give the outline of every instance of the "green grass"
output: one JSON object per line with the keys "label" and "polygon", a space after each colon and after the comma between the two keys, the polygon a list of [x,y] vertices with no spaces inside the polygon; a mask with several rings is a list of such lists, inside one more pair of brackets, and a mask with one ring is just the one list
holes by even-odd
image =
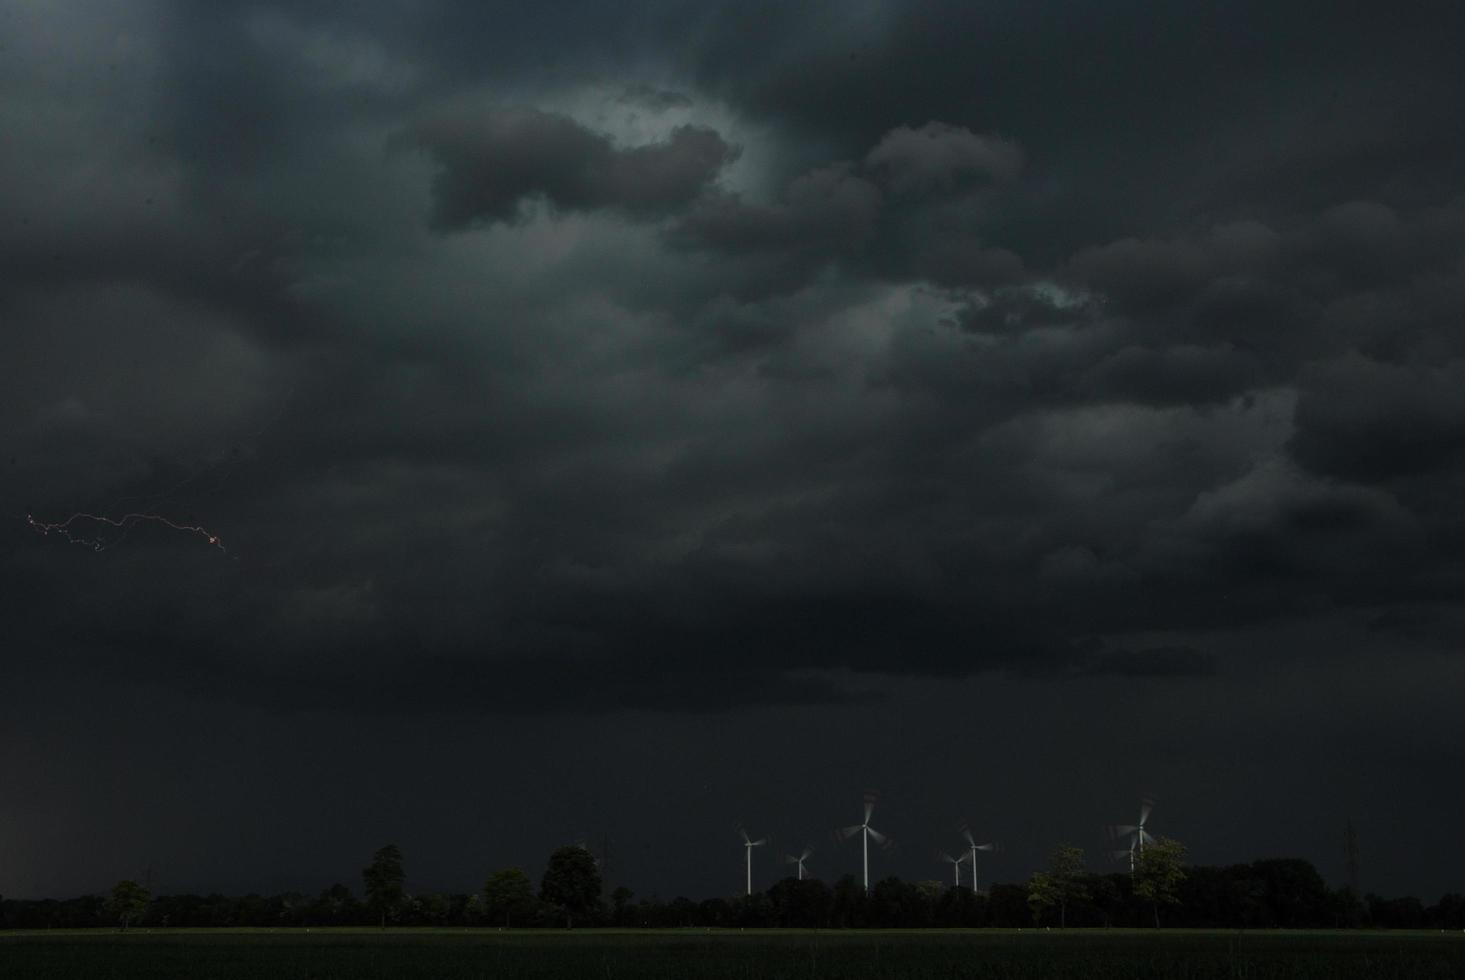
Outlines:
{"label": "green grass", "polygon": [[315,930],[203,930],[0,932],[0,977],[103,980],[299,980],[527,978],[635,978],[689,980],[848,978],[1191,978],[1465,978],[1465,935],[1436,933],[1028,930],[815,932],[811,931],[601,930],[563,931],[319,929]]}

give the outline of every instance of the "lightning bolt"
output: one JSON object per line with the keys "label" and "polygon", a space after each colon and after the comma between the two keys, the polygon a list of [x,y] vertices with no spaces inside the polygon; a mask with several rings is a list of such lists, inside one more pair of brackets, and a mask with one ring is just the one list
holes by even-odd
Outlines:
{"label": "lightning bolt", "polygon": [[[203,526],[180,523],[158,513],[135,511],[115,517],[78,511],[60,522],[43,521],[28,513],[26,519],[29,526],[43,536],[57,534],[69,543],[85,546],[97,553],[121,543],[133,527],[145,522],[161,524],[171,529],[199,536],[210,546],[229,554],[219,536]],[[222,487],[239,463],[238,459],[230,461],[206,463],[169,488],[159,493],[130,495],[117,498],[105,509],[116,511],[125,506],[158,507],[179,491],[203,477],[224,468],[212,493]],[[263,423],[248,439],[257,442],[284,417],[298,387],[297,383],[291,385],[274,416]],[[117,529],[122,533],[107,538],[100,535],[102,525]],[[99,526],[90,536],[75,526],[89,524]],[[236,445],[233,453],[237,457],[240,451]],[[238,555],[229,555],[237,561]]]}
{"label": "lightning bolt", "polygon": [[63,521],[52,523],[39,520],[27,513],[27,523],[40,535],[58,534],[70,543],[86,546],[97,552],[105,550],[111,542],[99,536],[87,537],[73,530],[73,525],[79,522],[91,522],[121,529],[125,533],[138,524],[145,522],[155,522],[176,530],[200,536],[211,546],[228,553],[218,535],[201,526],[178,523],[164,516],[148,513],[129,513],[117,518],[87,513],[74,513]]}

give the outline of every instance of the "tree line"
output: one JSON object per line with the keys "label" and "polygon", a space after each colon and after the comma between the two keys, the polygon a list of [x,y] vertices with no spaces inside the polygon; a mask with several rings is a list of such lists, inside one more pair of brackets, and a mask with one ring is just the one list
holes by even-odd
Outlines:
{"label": "tree line", "polygon": [[1350,887],[1331,889],[1310,862],[1298,859],[1271,859],[1227,866],[1184,866],[1184,847],[1163,839],[1141,854],[1133,874],[1089,872],[1082,850],[1064,845],[1054,849],[1046,867],[1022,883],[996,884],[981,893],[940,881],[909,882],[892,876],[873,883],[868,893],[853,875],[833,881],[787,878],[753,895],[706,899],[639,897],[623,885],[606,893],[594,856],[580,846],[561,847],[552,853],[537,888],[521,868],[493,871],[478,892],[468,894],[408,893],[403,856],[396,846],[381,847],[363,871],[361,897],[340,882],[313,896],[292,892],[273,895],[151,895],[135,881],[119,882],[110,893],[63,900],[0,900],[0,928],[259,927],[276,928],[358,926],[557,928],[588,926],[643,928],[725,927],[880,928],[981,927],[1437,928],[1465,930],[1465,895],[1450,893],[1428,907],[1416,897],[1357,896]]}

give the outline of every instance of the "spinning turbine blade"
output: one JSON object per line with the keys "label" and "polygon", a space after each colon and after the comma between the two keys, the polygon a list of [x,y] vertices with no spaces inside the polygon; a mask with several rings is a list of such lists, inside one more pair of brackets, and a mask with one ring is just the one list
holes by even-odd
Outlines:
{"label": "spinning turbine blade", "polygon": [[768,842],[767,838],[761,838],[755,841],[748,841],[747,846],[753,847],[762,846]]}
{"label": "spinning turbine blade", "polygon": [[1143,827],[1149,816],[1153,808],[1154,804],[1153,800],[1147,798],[1142,801],[1141,813],[1138,826]]}
{"label": "spinning turbine blade", "polygon": [[994,842],[981,845],[973,845],[976,850],[986,852],[996,851],[997,846]]}
{"label": "spinning turbine blade", "polygon": [[853,825],[848,827],[842,828],[837,831],[842,839],[848,839],[861,831],[864,825]]}
{"label": "spinning turbine blade", "polygon": [[882,844],[888,843],[889,837],[867,826],[865,828],[871,839]]}

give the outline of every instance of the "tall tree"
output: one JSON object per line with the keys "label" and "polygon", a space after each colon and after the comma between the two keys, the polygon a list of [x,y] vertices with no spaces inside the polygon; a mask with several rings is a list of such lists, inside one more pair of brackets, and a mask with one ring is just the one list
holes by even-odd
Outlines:
{"label": "tall tree", "polygon": [[593,857],[586,848],[570,845],[558,848],[551,855],[541,882],[541,899],[559,909],[564,914],[567,927],[572,927],[575,917],[584,917],[597,907],[601,894],[602,881]]}
{"label": "tall tree", "polygon": [[382,929],[386,926],[389,915],[395,914],[403,901],[405,877],[402,852],[396,845],[388,844],[376,851],[370,865],[363,870],[362,874],[368,906],[379,919]]}
{"label": "tall tree", "polygon": [[526,915],[533,907],[532,883],[526,873],[517,867],[500,870],[494,873],[487,879],[483,891],[485,910],[494,922],[501,920],[505,927],[511,926],[514,917]]}
{"label": "tall tree", "polygon": [[614,889],[611,895],[614,913],[614,921],[616,925],[623,926],[632,924],[630,920],[630,903],[634,896],[634,892],[622,884]]}
{"label": "tall tree", "polygon": [[1040,925],[1043,915],[1051,908],[1059,903],[1059,893],[1057,885],[1052,876],[1048,872],[1039,871],[1032,874],[1027,886],[1027,896],[1026,900],[1033,917],[1034,925]]}
{"label": "tall tree", "polygon": [[1139,854],[1135,867],[1133,890],[1135,896],[1151,903],[1154,913],[1155,928],[1160,926],[1159,909],[1161,905],[1174,905],[1179,903],[1179,889],[1186,876],[1184,867],[1187,851],[1183,844],[1173,839],[1162,837],[1149,845]]}
{"label": "tall tree", "polygon": [[1086,900],[1089,896],[1089,891],[1085,878],[1084,853],[1082,848],[1064,844],[1058,846],[1051,852],[1047,876],[1051,882],[1052,895],[1060,908],[1060,927],[1066,927],[1066,910],[1071,903]]}
{"label": "tall tree", "polygon": [[146,913],[151,897],[147,889],[134,880],[121,880],[114,886],[104,906],[106,913],[120,923],[124,932],[131,923],[140,919]]}

